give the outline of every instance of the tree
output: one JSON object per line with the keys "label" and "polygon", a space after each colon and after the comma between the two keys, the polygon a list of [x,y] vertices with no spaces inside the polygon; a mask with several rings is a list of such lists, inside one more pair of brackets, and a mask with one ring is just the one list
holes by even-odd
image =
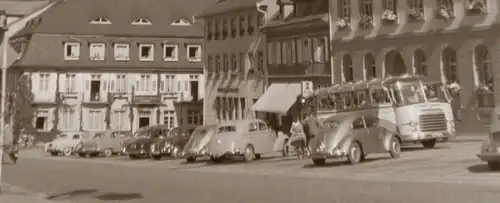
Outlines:
{"label": "tree", "polygon": [[9,90],[9,94],[7,95],[6,116],[5,114],[6,123],[9,123],[12,115],[12,122],[11,124],[13,132],[13,142],[16,143],[20,136],[21,132],[24,132],[30,134],[36,133],[36,130],[33,125],[33,122],[36,111],[36,109],[33,105],[34,97],[29,85],[30,81],[27,75],[24,75],[20,77],[17,85]]}

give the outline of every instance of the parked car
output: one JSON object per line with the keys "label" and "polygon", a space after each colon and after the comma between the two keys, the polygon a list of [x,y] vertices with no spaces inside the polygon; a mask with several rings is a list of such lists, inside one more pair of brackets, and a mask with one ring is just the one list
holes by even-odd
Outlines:
{"label": "parked car", "polygon": [[212,161],[219,162],[226,158],[237,157],[242,157],[244,161],[249,162],[256,158],[258,159],[262,157],[262,155],[271,153],[280,152],[285,148],[287,136],[282,135],[278,135],[271,130],[264,121],[257,119],[251,119],[247,120],[240,120],[230,121],[222,124],[217,127],[216,135],[209,141],[208,152]]}
{"label": "parked car", "polygon": [[479,159],[487,163],[490,170],[496,170],[494,171],[500,170],[500,113],[500,107],[496,107],[493,111],[490,125],[489,133],[486,138],[482,144],[480,151],[477,155]]}
{"label": "parked car", "polygon": [[183,156],[183,149],[186,144],[189,140],[193,132],[197,126],[193,125],[187,125],[182,127],[177,127],[173,129],[169,132],[167,136],[163,136],[158,138],[151,146],[151,154],[153,159],[158,160],[165,156],[169,156],[176,157]]}
{"label": "parked car", "polygon": [[61,139],[65,138],[68,136],[65,134],[57,134],[53,140],[45,143],[44,146],[44,152],[50,152],[48,151],[52,146],[53,145]]}
{"label": "parked car", "polygon": [[217,125],[211,125],[207,126],[201,126],[197,128],[196,129],[192,134],[189,140],[184,147],[183,151],[185,156],[186,156],[186,161],[190,163],[195,162],[198,157],[201,157],[209,155],[208,152],[208,145],[212,137],[216,134],[217,130]]}
{"label": "parked car", "polygon": [[349,164],[356,164],[366,159],[367,155],[374,153],[389,153],[392,158],[398,158],[401,152],[400,148],[401,144],[399,137],[379,125],[379,120],[376,112],[369,111],[356,113],[355,112],[343,117],[330,117],[323,122],[324,129],[315,137],[310,141],[311,155],[310,157],[315,165],[324,165],[327,158],[334,158],[347,157]]}
{"label": "parked car", "polygon": [[81,141],[89,138],[90,137],[88,134],[84,133],[77,133],[71,134],[67,133],[69,134],[64,134],[58,135],[56,139],[50,143],[47,147],[47,152],[48,152],[53,156],[57,156],[62,153],[62,154],[66,156],[70,156],[75,152],[75,148]]}
{"label": "parked car", "polygon": [[127,145],[125,150],[130,159],[138,159],[142,157],[150,157],[150,147],[155,141],[158,137],[167,135],[169,130],[167,125],[156,125],[154,126],[150,126],[142,128],[137,132],[133,141]]}
{"label": "parked car", "polygon": [[93,138],[85,141],[82,141],[77,149],[78,155],[81,157],[93,157],[101,155],[107,157],[111,156],[115,154],[121,153],[123,143],[131,139],[130,132],[126,131],[110,130],[106,130],[108,131],[96,132],[90,133]]}

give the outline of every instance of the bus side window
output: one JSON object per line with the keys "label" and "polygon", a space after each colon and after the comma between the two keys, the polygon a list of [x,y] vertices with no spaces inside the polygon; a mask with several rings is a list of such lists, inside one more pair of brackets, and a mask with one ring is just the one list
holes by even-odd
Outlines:
{"label": "bus side window", "polygon": [[328,104],[330,108],[330,109],[334,110],[336,109],[335,96],[333,95],[328,95]]}
{"label": "bus side window", "polygon": [[360,102],[358,96],[359,93],[357,92],[352,92],[350,95],[353,101],[352,104],[352,108],[356,108],[360,106]]}

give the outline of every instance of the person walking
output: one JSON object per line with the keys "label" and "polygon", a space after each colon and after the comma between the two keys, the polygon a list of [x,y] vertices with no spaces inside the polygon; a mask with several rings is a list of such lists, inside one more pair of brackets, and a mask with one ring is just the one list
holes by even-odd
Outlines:
{"label": "person walking", "polygon": [[295,117],[291,127],[291,136],[292,134],[290,141],[291,145],[295,148],[297,155],[297,159],[302,159],[304,155],[304,153],[306,149],[306,137],[305,135],[303,126],[298,117]]}
{"label": "person walking", "polygon": [[320,130],[320,123],[314,113],[315,112],[310,112],[304,121],[304,125],[303,125],[306,141],[305,146],[306,144],[307,155],[309,156],[311,152],[310,145],[309,147],[310,140],[317,136]]}

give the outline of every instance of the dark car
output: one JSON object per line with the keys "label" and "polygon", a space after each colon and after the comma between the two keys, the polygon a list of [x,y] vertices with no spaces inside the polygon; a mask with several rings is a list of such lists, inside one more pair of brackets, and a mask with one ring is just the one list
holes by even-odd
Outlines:
{"label": "dark car", "polygon": [[155,143],[158,138],[162,136],[167,135],[169,131],[167,125],[156,125],[154,126],[150,126],[139,129],[136,133],[136,137],[134,141],[129,144],[126,148],[126,152],[130,159],[138,159],[142,157],[150,157],[150,149],[153,143]]}
{"label": "dark car", "polygon": [[151,146],[151,158],[158,160],[165,156],[170,156],[175,157],[182,156],[184,147],[188,142],[193,132],[198,126],[196,125],[186,125],[188,126],[179,127],[172,129],[167,136],[157,139],[153,146]]}

